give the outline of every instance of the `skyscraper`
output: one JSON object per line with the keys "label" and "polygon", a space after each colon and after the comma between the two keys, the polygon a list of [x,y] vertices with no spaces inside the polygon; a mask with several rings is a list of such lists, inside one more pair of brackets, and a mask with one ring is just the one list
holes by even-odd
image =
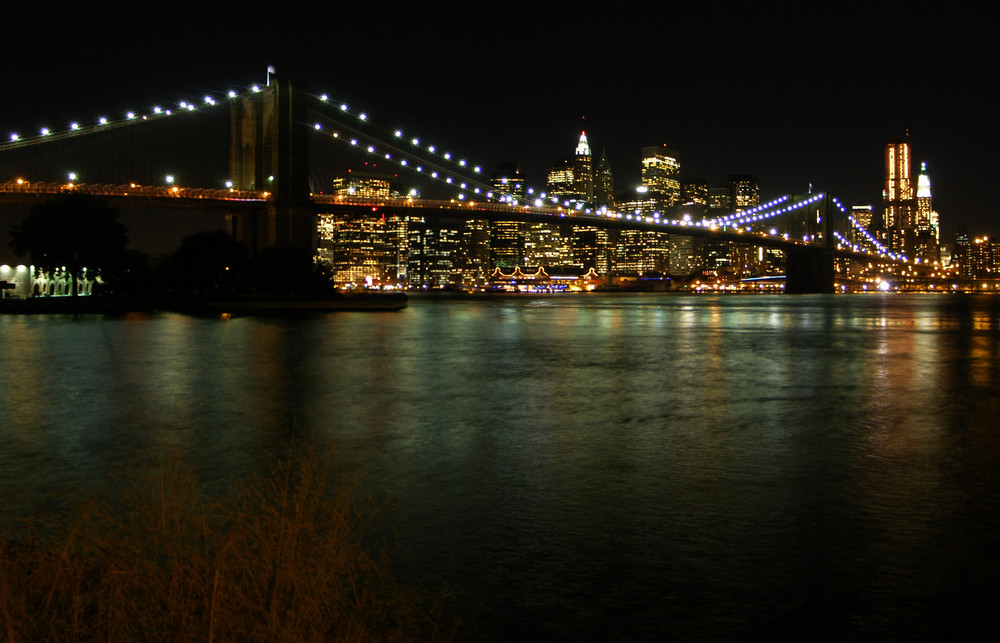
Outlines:
{"label": "skyscraper", "polygon": [[490,182],[493,188],[492,201],[500,201],[507,197],[512,197],[518,201],[523,201],[525,197],[524,176],[519,165],[511,161],[498,163],[496,171],[492,173]]}
{"label": "skyscraper", "polygon": [[607,157],[606,150],[602,149],[602,156],[596,167],[594,174],[594,205],[597,207],[606,206],[613,209],[615,203],[615,193],[613,173]]}
{"label": "skyscraper", "polygon": [[578,197],[577,188],[577,183],[575,179],[574,164],[571,160],[564,158],[556,161],[551,165],[548,173],[546,185],[548,194],[553,197],[563,200],[570,200]]}
{"label": "skyscraper", "polygon": [[642,154],[641,183],[657,200],[662,208],[672,207],[680,202],[680,164],[677,154],[671,151],[666,144],[656,146],[646,146],[642,148]]}
{"label": "skyscraper", "polygon": [[701,179],[689,179],[681,183],[681,204],[686,205],[703,206],[707,208],[709,204],[709,190],[708,183]]}
{"label": "skyscraper", "polygon": [[581,199],[585,200],[588,203],[592,203],[594,196],[594,189],[593,170],[591,152],[586,136],[586,132],[582,132],[578,143],[573,161],[574,181],[574,189]]}
{"label": "skyscraper", "polygon": [[[911,155],[910,142],[908,138],[888,141],[885,145],[885,184],[883,194],[883,226],[887,245],[897,251],[906,252],[907,246],[912,244],[912,237],[915,226],[915,213],[914,194],[911,176]],[[908,235],[911,240],[907,241]]]}
{"label": "skyscraper", "polygon": [[[519,221],[496,221],[491,227],[490,241],[491,267],[499,266],[511,270],[523,263],[526,223]],[[525,198],[524,177],[519,166],[512,162],[498,164],[497,170],[493,175],[491,181],[497,194],[512,196],[520,202]],[[499,195],[494,198],[499,201]]]}
{"label": "skyscraper", "polygon": [[759,183],[756,177],[752,175],[730,175],[728,179],[733,188],[734,209],[739,212],[754,208],[760,204],[760,188]]}
{"label": "skyscraper", "polygon": [[857,228],[852,227],[851,232],[851,237],[854,243],[863,243],[864,234],[861,230],[871,232],[874,219],[874,210],[872,205],[853,205],[851,211],[851,215],[857,227]]}
{"label": "skyscraper", "polygon": [[938,213],[933,210],[931,198],[931,182],[927,170],[926,163],[921,163],[921,168],[918,176],[915,209],[915,232],[916,242],[915,255],[926,261],[939,261],[940,257],[939,247],[940,245]]}

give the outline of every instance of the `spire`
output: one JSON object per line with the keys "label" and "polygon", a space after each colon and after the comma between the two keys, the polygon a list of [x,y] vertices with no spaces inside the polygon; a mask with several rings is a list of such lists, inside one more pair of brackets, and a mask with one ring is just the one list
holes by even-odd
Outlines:
{"label": "spire", "polygon": [[576,149],[576,156],[591,156],[591,151],[587,140],[585,131],[581,133],[578,145]]}

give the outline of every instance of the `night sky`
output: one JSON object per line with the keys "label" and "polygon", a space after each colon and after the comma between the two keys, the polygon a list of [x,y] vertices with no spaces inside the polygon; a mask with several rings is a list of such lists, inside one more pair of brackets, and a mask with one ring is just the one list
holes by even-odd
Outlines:
{"label": "night sky", "polygon": [[[484,5],[393,10],[386,4],[298,11],[288,2],[262,16],[224,6],[187,12],[179,5],[156,10],[155,18],[109,12],[100,15],[8,15],[10,27],[0,42],[7,72],[0,94],[0,133],[37,131],[40,126],[65,127],[67,123],[263,81],[266,67],[365,111],[386,129],[400,127],[491,169],[500,161],[515,160],[524,168],[530,185],[542,186],[548,164],[573,152],[581,129],[586,129],[595,157],[606,148],[620,191],[638,183],[640,147],[665,143],[680,154],[683,176],[721,184],[729,174],[756,174],[765,199],[784,193],[830,190],[848,204],[881,204],[883,143],[910,130],[915,162],[927,161],[946,243],[962,225],[971,233],[1000,233],[993,193],[1000,168],[997,131],[993,124],[996,82],[993,22],[983,13],[919,13],[909,4],[902,19],[880,9],[800,5],[796,11],[765,12],[756,4],[632,10],[619,2],[588,11],[579,3],[563,3],[564,13],[539,5]],[[8,257],[5,231],[0,257]]]}

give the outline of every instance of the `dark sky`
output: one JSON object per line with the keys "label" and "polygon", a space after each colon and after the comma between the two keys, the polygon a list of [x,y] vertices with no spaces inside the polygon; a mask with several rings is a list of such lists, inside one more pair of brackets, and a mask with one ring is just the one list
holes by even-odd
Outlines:
{"label": "dark sky", "polygon": [[109,10],[101,15],[13,15],[0,46],[8,72],[0,93],[0,133],[37,131],[38,127],[200,95],[263,80],[266,66],[366,111],[387,129],[402,127],[491,169],[501,160],[518,160],[533,185],[542,185],[548,164],[573,152],[580,129],[586,129],[595,154],[606,148],[620,189],[638,182],[640,147],[665,142],[680,153],[683,175],[717,184],[736,172],[757,175],[764,198],[814,188],[833,191],[849,204],[878,204],[881,198],[883,142],[910,131],[915,160],[928,162],[945,242],[963,225],[972,233],[1000,233],[993,194],[1000,164],[994,152],[1000,142],[993,126],[997,58],[986,13],[917,12],[912,5],[896,5],[903,18],[878,8],[845,6],[774,12],[746,2],[741,10],[719,5],[631,9],[618,2],[587,11],[581,3],[561,4],[559,12],[545,4],[471,5],[397,10],[375,3],[302,10],[284,2],[263,14],[249,14],[244,5],[186,11],[180,6],[165,7],[152,18]]}

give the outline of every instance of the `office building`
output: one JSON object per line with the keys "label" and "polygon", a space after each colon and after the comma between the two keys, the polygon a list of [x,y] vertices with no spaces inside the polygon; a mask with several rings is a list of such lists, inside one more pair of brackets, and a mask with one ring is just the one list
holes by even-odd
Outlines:
{"label": "office building", "polygon": [[927,172],[926,163],[922,163],[920,171],[918,175],[915,208],[915,256],[925,261],[936,262],[940,261],[940,245],[938,213],[933,210],[930,178]]}
{"label": "office building", "polygon": [[651,197],[657,200],[660,209],[670,208],[680,203],[681,199],[680,172],[680,162],[676,153],[671,151],[666,144],[656,146],[647,146],[642,148],[641,171],[641,183]]}
{"label": "office building", "polygon": [[887,246],[895,251],[910,255],[914,246],[915,214],[914,189],[911,174],[911,153],[909,137],[888,141],[885,145],[884,167],[885,171],[885,182],[883,192],[883,217],[881,233]]}
{"label": "office building", "polygon": [[733,211],[741,212],[755,207],[760,204],[760,188],[759,183],[756,177],[752,175],[729,175],[728,180],[732,187],[733,203]]}

